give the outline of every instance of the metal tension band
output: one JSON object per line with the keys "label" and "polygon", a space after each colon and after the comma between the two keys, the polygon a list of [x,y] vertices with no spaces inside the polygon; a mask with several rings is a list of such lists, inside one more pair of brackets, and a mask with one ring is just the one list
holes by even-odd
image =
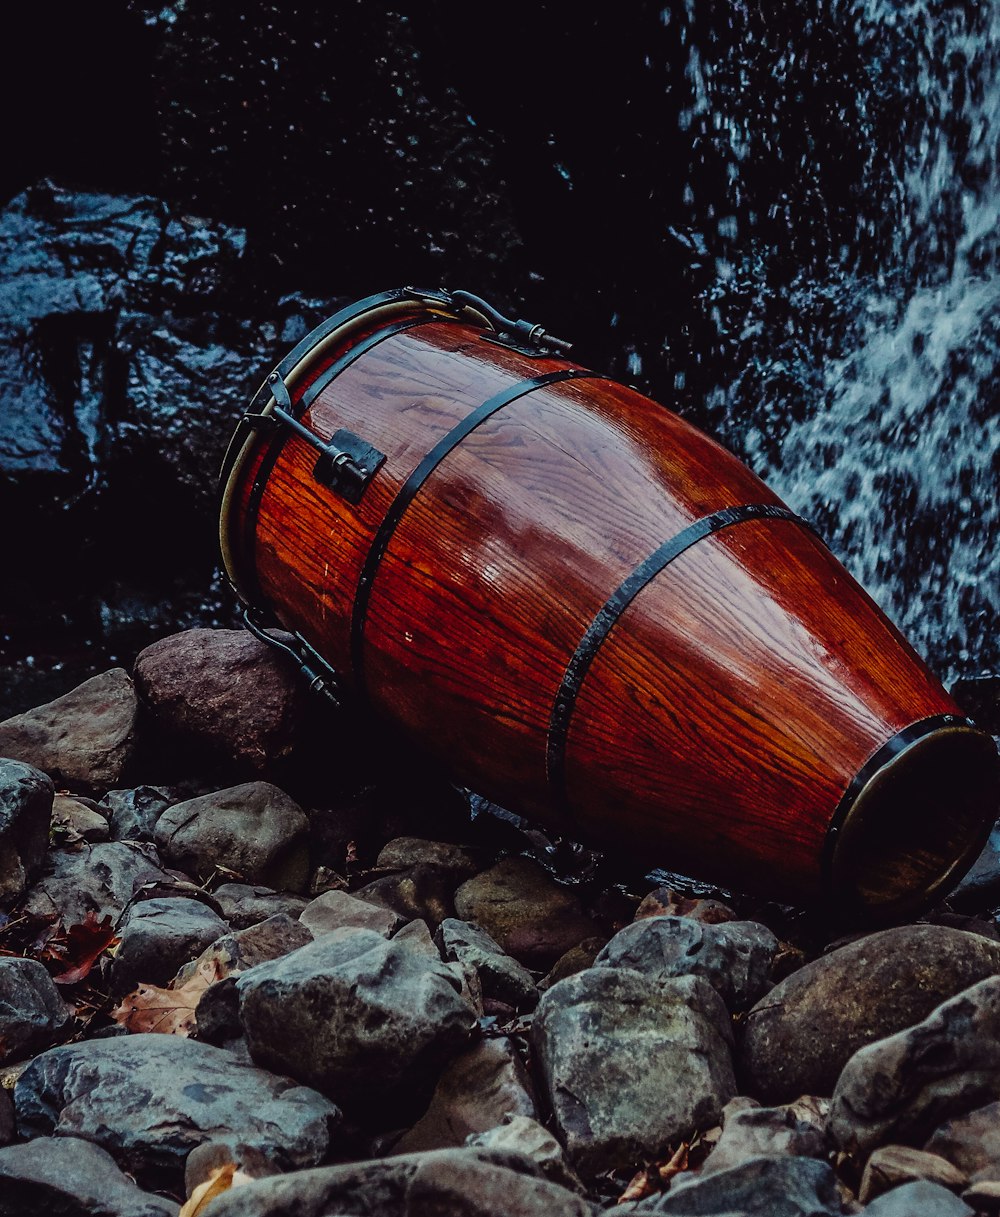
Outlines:
{"label": "metal tension band", "polygon": [[698,520],[661,545],[633,570],[605,602],[583,635],[566,669],[551,712],[547,744],[546,771],[550,787],[561,804],[566,804],[565,775],[565,759],[568,733],[577,698],[588,671],[601,647],[623,613],[643,588],[671,562],[702,539],[723,529],[755,519],[788,520],[815,531],[812,525],[783,506],[768,504],[752,504],[725,509]]}
{"label": "metal tension band", "polygon": [[359,693],[363,693],[365,684],[363,667],[364,633],[371,594],[378,568],[400,520],[426,480],[444,458],[481,424],[510,403],[540,388],[563,381],[578,379],[609,379],[603,374],[583,369],[562,369],[517,383],[489,398],[443,436],[414,469],[393,500],[374,538],[359,579],[352,616],[351,645],[353,677]]}

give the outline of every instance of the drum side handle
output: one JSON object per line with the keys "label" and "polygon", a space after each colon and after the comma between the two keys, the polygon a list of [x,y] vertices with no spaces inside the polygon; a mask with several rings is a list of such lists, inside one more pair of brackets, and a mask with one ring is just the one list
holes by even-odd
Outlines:
{"label": "drum side handle", "polygon": [[[259,610],[247,606],[242,613],[243,623],[254,636],[269,646],[287,655],[297,664],[311,691],[325,698],[336,708],[341,708],[342,704],[339,678],[336,672],[300,634],[287,632],[277,621],[264,623]],[[269,633],[273,629],[283,630],[292,641],[287,642]]]}

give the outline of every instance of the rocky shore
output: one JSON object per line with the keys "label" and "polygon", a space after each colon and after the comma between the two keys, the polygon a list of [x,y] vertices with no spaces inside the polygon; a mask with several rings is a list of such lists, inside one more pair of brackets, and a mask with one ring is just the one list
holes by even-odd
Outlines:
{"label": "rocky shore", "polygon": [[107,1217],[447,1214],[531,1217],[599,1213],[790,1217],[959,1217],[1000,1210],[1000,930],[988,912],[999,878],[988,856],[950,903],[919,923],[843,938],[792,911],[736,898],[685,895],[535,829],[452,788],[416,755],[392,751],[400,773],[338,714],[309,701],[282,656],[242,631],[197,629],[164,638],[141,652],[132,673],[111,669],[52,702],[0,723],[0,1122],[0,1215],[52,1212]]}

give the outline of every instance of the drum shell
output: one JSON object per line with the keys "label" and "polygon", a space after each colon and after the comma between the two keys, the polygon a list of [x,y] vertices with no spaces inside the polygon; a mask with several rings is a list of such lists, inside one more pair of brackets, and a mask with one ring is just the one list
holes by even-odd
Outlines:
{"label": "drum shell", "polygon": [[[407,730],[442,759],[458,782],[570,834],[638,852],[645,861],[791,900],[841,897],[831,870],[831,835],[848,793],[872,758],[915,724],[933,720],[936,731],[969,732],[959,710],[916,654],[822,543],[753,473],[711,439],[635,390],[551,355],[531,355],[499,345],[486,327],[425,300],[400,295],[367,310],[283,369],[302,422],[324,439],[347,428],[387,455],[356,505],[315,481],[316,450],[288,430],[252,435],[227,473],[221,529],[228,573],[245,600],[306,639],[338,672],[351,695]],[[655,555],[706,520],[744,515],[700,535],[650,575],[597,638],[566,704],[567,674],[614,595]],[[434,463],[390,530],[385,525],[426,456],[486,402],[503,402]],[[990,815],[969,811],[961,849],[941,871],[971,861]],[[982,739],[970,747],[988,788],[996,751]],[[925,896],[943,880],[917,883]]]}

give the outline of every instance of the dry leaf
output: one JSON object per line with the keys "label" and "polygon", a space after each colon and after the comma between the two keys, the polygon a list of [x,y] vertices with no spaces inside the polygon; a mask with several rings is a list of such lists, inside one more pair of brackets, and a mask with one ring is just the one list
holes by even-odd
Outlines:
{"label": "dry leaf", "polygon": [[658,1166],[657,1171],[661,1182],[668,1182],[676,1175],[688,1169],[689,1145],[685,1142],[680,1145],[670,1159]]}
{"label": "dry leaf", "polygon": [[230,1189],[233,1185],[236,1168],[235,1163],[229,1163],[216,1169],[207,1180],[195,1187],[190,1197],[181,1208],[178,1217],[199,1217],[205,1210],[212,1199]]}
{"label": "dry leaf", "polygon": [[68,985],[77,983],[87,976],[100,956],[120,941],[114,934],[112,918],[109,914],[99,922],[93,910],[88,910],[82,923],[70,927],[66,935],[66,947],[64,961],[72,966],[53,976],[54,983]]}
{"label": "dry leaf", "polygon": [[111,1012],[111,1017],[132,1033],[153,1032],[190,1036],[196,1029],[195,1012],[202,993],[224,975],[217,959],[207,959],[198,968],[188,981],[174,988],[163,988],[152,985],[141,985]]}
{"label": "dry leaf", "polygon": [[651,1171],[645,1168],[636,1173],[616,1202],[618,1204],[645,1198],[660,1190],[653,1182]]}

